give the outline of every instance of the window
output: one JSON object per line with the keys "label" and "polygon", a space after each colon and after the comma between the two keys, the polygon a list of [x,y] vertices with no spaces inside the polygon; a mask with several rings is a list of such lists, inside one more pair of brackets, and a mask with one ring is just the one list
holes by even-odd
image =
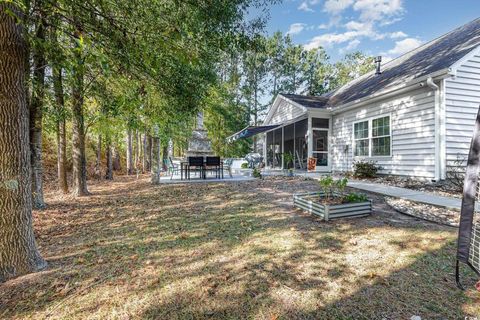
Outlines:
{"label": "window", "polygon": [[368,120],[363,122],[359,122],[354,124],[354,141],[355,145],[354,154],[356,156],[368,156],[369,154],[369,124]]}
{"label": "window", "polygon": [[360,122],[354,123],[354,156],[391,156],[391,143],[390,120],[390,116],[386,116],[384,117],[376,118]]}
{"label": "window", "polygon": [[312,127],[315,128],[324,128],[328,129],[329,127],[329,119],[319,118],[312,118]]}
{"label": "window", "polygon": [[372,156],[390,156],[390,117],[388,116],[372,120]]}

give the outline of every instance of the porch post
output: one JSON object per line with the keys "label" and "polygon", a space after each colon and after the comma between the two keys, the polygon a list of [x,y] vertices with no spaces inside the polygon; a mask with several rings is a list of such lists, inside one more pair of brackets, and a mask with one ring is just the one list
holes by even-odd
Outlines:
{"label": "porch post", "polygon": [[309,158],[312,157],[313,157],[313,138],[312,123],[312,119],[310,115],[308,116],[308,120],[307,139],[307,153]]}
{"label": "porch post", "polygon": [[268,163],[267,162],[267,133],[262,134],[264,135],[263,153],[264,168],[266,168]]}
{"label": "porch post", "polygon": [[284,130],[285,126],[282,126],[282,137],[281,154],[282,154],[281,159],[282,162],[281,167],[282,171],[284,168]]}
{"label": "porch post", "polygon": [[293,125],[293,168],[295,171],[296,167],[295,165],[296,161],[296,122],[294,122]]}

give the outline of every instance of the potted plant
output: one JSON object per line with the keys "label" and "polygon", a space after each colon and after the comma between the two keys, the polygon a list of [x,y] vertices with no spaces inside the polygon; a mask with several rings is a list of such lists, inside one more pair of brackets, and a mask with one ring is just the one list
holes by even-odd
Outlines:
{"label": "potted plant", "polygon": [[293,167],[294,155],[290,152],[288,152],[283,154],[285,172],[287,176],[292,177],[293,175],[293,168],[291,168],[290,165]]}
{"label": "potted plant", "polygon": [[300,193],[294,195],[294,206],[319,216],[326,221],[330,219],[343,217],[362,216],[370,214],[372,210],[372,204],[365,194],[357,193],[348,193],[344,192],[349,181],[345,178],[334,180],[330,175],[321,179],[319,183],[321,191],[319,192]]}

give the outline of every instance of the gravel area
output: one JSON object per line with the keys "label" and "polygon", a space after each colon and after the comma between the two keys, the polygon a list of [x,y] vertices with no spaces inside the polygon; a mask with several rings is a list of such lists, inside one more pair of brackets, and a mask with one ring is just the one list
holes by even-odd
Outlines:
{"label": "gravel area", "polygon": [[458,211],[444,208],[420,203],[397,198],[385,197],[385,202],[393,208],[399,212],[422,219],[445,225],[457,227],[459,226],[460,212]]}
{"label": "gravel area", "polygon": [[391,176],[380,176],[375,178],[369,179],[355,179],[360,181],[383,184],[390,186],[405,188],[420,191],[427,192],[442,196],[460,198],[462,197],[462,193],[455,189],[449,184],[445,182],[441,182],[437,183],[427,181],[423,181],[407,177]]}

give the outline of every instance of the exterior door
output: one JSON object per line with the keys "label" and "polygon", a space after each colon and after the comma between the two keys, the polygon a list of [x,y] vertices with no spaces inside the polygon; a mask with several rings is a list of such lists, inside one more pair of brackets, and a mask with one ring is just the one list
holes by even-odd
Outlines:
{"label": "exterior door", "polygon": [[315,118],[315,117],[311,119],[312,133],[312,156],[317,159],[316,171],[330,171],[331,167],[331,160],[329,154],[329,147],[330,125],[330,119],[326,118]]}

